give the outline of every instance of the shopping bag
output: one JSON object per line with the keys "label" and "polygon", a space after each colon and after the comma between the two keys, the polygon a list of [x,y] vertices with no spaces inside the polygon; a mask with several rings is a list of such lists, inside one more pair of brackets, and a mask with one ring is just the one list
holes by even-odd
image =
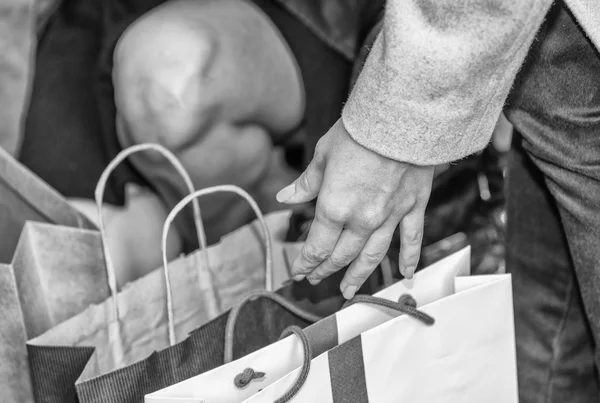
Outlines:
{"label": "shopping bag", "polygon": [[[212,369],[224,364],[226,331],[229,314],[225,313],[201,327],[192,331],[186,339],[171,347],[155,352],[144,359],[122,369],[75,384],[80,403],[95,402],[121,403],[144,402],[145,395]],[[314,322],[314,317],[296,314],[296,310],[291,310],[269,299],[260,298],[245,304],[239,316],[233,339],[233,359],[246,355],[277,341],[282,331],[292,325],[304,327]],[[285,286],[276,292],[312,314],[321,313],[332,313],[321,306],[323,302],[329,307],[343,304],[343,296],[339,293],[324,299],[307,298],[296,302],[292,296],[297,295],[296,288],[305,284],[294,283]],[[316,288],[328,287],[326,283],[329,279],[319,284]],[[338,286],[341,278],[336,278]]]}
{"label": "shopping bag", "polygon": [[[116,278],[119,274],[109,275],[115,270],[106,268],[103,250],[104,228],[97,230],[33,222],[27,222],[24,227],[15,250],[12,265],[15,273],[28,339],[35,338],[56,325],[81,312],[92,304],[100,303],[108,298],[110,286],[116,290]],[[131,154],[144,151],[158,152],[171,162],[181,175],[190,193],[194,189],[188,174],[174,155],[159,145],[151,144],[142,144],[123,151],[104,171],[98,182],[97,206],[100,211],[105,187],[111,173],[121,161]],[[203,237],[199,208],[197,203],[194,207],[196,213],[195,220],[198,226],[199,237]]]}
{"label": "shopping bag", "polygon": [[29,368],[25,344],[26,340],[25,330],[13,272],[11,266],[0,264],[0,390],[2,394],[2,401],[8,402],[33,403],[33,393],[30,379]]}
{"label": "shopping bag", "polygon": [[95,229],[97,227],[74,208],[57,192],[16,160],[7,152],[0,147],[0,228],[2,228],[2,242],[0,242],[0,263],[10,263],[16,247],[23,227],[26,221],[35,221],[44,222],[79,228]]}
{"label": "shopping bag", "polygon": [[[249,355],[206,373],[184,381],[146,396],[145,403],[171,403],[183,401],[194,402],[218,402],[239,403],[302,365],[303,359],[302,345],[296,338],[290,337],[281,340]],[[397,317],[402,312],[376,305],[354,304],[304,329],[313,352],[317,355],[333,348],[380,324]],[[410,293],[420,306],[454,294],[454,277],[468,275],[470,266],[470,248],[464,249],[416,273],[412,280],[403,280],[375,294],[374,297],[388,301],[397,301],[403,294]],[[249,369],[266,375],[253,380],[246,385],[238,385],[233,380]]]}
{"label": "shopping bag", "polygon": [[[257,222],[244,227],[223,239],[220,243],[168,264],[161,268],[128,285],[108,299],[87,309],[28,342],[28,346],[37,402],[76,402],[79,395],[80,401],[112,401],[106,397],[108,393],[116,393],[115,401],[128,401],[120,394],[122,385],[115,389],[103,390],[105,380],[145,365],[144,360],[156,350],[160,351],[188,336],[189,332],[215,317],[207,301],[213,289],[217,291],[218,309],[232,305],[240,296],[254,289],[272,289],[279,286],[283,279],[290,280],[283,242],[272,242],[268,227],[270,221],[278,225],[288,222],[289,213],[279,213],[264,219],[257,205],[245,191],[234,186],[222,186],[198,191],[193,195],[209,194],[215,191],[232,191],[247,199],[259,217]],[[168,215],[163,234],[164,247],[169,226],[183,206]],[[114,270],[109,254],[105,254],[108,270]],[[136,387],[146,386],[146,381],[131,383]],[[288,228],[274,228],[277,232],[284,233]],[[150,378],[150,373],[142,372],[143,379]],[[262,233],[262,240],[257,234],[257,225]],[[138,401],[143,400],[144,390]],[[298,247],[290,253],[299,252]],[[260,251],[263,245],[266,252]]]}
{"label": "shopping bag", "polygon": [[16,276],[23,313],[28,338],[34,338],[56,325],[82,311],[91,304],[102,302],[109,294],[101,240],[98,231],[29,221],[24,226],[12,263]]}
{"label": "shopping bag", "polygon": [[435,324],[428,326],[408,316],[402,316],[382,324],[311,360],[308,356],[302,367],[293,371],[245,401],[246,403],[267,402],[323,402],[384,403],[388,402],[435,403],[514,403],[518,402],[511,278],[509,274],[456,278],[456,294],[420,307],[420,311],[434,318]]}
{"label": "shopping bag", "polygon": [[[97,325],[104,317],[111,319],[109,302],[89,310],[87,317],[73,318],[58,327],[56,340],[49,340],[49,336],[28,345],[37,400],[45,402],[142,402],[145,394],[155,391],[224,364],[225,327],[229,314],[223,314],[191,332],[186,339],[167,348],[170,343],[169,331],[174,330],[176,340],[181,340],[189,325],[195,322],[204,322],[202,303],[198,301],[201,290],[196,277],[187,274],[189,270],[179,272],[171,266],[166,277],[161,272],[154,276],[149,275],[125,288],[117,297],[121,319],[118,323],[112,320],[111,326]],[[282,330],[291,325],[305,326],[315,319],[314,315],[327,315],[339,309],[344,301],[339,289],[342,272],[313,287],[306,281],[285,286],[276,292],[306,313],[299,316],[297,308],[292,310],[264,298],[244,305],[233,335],[233,357],[238,358],[276,341]],[[81,333],[81,327],[87,327],[95,339],[100,332],[105,341],[119,324],[123,328],[121,334],[141,334],[146,338],[134,344],[122,343],[130,356],[136,352],[143,355],[138,346],[159,337],[163,346],[155,345],[156,352],[149,352],[141,359],[112,372],[103,372],[98,357],[109,355],[106,344],[96,343],[98,354],[94,354],[93,343],[78,340],[75,348],[59,342],[60,334]],[[296,256],[302,245],[282,243],[287,227],[280,230],[281,241],[272,241],[273,272],[282,271],[289,274],[289,256]],[[235,250],[227,250],[230,261],[234,279],[241,281],[249,264],[265,271],[265,256],[255,249],[252,254],[240,257]],[[236,235],[245,233],[244,242],[254,243],[255,231],[249,230],[255,223],[236,231]],[[166,283],[173,291],[170,305],[167,301]],[[286,225],[290,219],[288,214],[278,214]],[[165,306],[173,307],[173,314],[165,314]],[[174,326],[167,326],[168,318],[173,320]],[[198,313],[198,318],[194,316],[194,308]],[[146,329],[153,324],[152,332]],[[269,223],[270,215],[264,222]]]}

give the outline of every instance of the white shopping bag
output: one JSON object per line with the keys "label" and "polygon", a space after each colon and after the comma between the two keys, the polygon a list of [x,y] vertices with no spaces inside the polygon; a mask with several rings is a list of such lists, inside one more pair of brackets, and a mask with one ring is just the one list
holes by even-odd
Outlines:
{"label": "white shopping bag", "polygon": [[[308,369],[308,375],[304,383],[298,376],[302,370],[298,368],[244,402],[249,403],[267,402],[322,403],[344,402],[361,403],[385,403],[400,402],[423,403],[518,403],[511,279],[509,274],[456,278],[455,294],[423,306],[419,309],[435,318],[433,326],[427,326],[409,316],[398,317],[366,332],[306,363],[302,369]],[[298,390],[293,396],[288,392]]]}
{"label": "white shopping bag", "polygon": [[[290,372],[302,366],[303,360],[302,344],[296,337],[288,337],[247,356],[215,369],[146,396],[144,400],[148,403],[204,402],[209,403],[239,403],[276,381]],[[470,263],[470,249],[466,248],[417,273],[412,280],[403,280],[375,294],[376,297],[395,301],[408,292],[417,302],[419,307],[455,294],[455,277],[469,275]],[[401,315],[401,313],[381,306],[357,304],[349,306],[305,329],[314,352],[322,353],[354,338],[364,332]],[[234,384],[234,378],[249,368],[266,375],[254,380],[244,387],[240,388]]]}

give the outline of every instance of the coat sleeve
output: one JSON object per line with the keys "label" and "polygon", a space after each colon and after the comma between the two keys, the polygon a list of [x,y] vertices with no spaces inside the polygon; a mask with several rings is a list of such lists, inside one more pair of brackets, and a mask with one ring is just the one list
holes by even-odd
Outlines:
{"label": "coat sleeve", "polygon": [[487,145],[515,77],[553,0],[387,0],[383,29],[375,41],[360,75],[342,112],[342,121],[348,132],[359,144],[388,158],[420,165],[440,164],[456,160],[483,149]]}

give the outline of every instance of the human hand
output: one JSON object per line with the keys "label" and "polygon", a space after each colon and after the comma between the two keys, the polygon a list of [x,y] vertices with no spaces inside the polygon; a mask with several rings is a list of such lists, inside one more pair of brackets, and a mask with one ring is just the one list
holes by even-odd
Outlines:
{"label": "human hand", "polygon": [[297,281],[307,278],[313,285],[344,267],[350,265],[340,285],[345,298],[350,299],[386,255],[396,227],[400,223],[401,246],[399,260],[400,272],[407,278],[411,278],[419,260],[424,221],[425,208],[431,192],[434,170],[434,166],[418,166],[389,159],[367,149],[353,140],[347,132],[340,119],[317,144],[313,161],[295,182],[280,191],[276,197],[279,202],[288,204],[305,203],[318,196],[315,217],[302,250],[292,266],[292,274]]}

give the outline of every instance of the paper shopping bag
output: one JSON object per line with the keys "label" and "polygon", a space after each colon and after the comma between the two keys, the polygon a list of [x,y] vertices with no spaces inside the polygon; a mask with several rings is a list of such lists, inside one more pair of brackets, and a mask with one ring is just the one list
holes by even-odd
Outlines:
{"label": "paper shopping bag", "polygon": [[[256,204],[247,193],[237,187],[229,187],[250,201],[260,219],[223,238],[220,243],[173,262],[161,268],[126,286],[117,294],[99,304],[91,306],[75,316],[61,323],[28,343],[37,401],[75,402],[75,382],[83,390],[114,371],[119,371],[146,358],[156,350],[161,350],[188,336],[189,332],[215,317],[213,309],[226,309],[238,300],[239,296],[256,289],[271,289],[290,277],[286,263],[283,242],[272,242],[268,226],[272,225],[276,233],[285,233],[290,212],[276,213],[264,219]],[[175,215],[170,213],[163,234],[163,245],[166,245],[166,235]],[[105,254],[108,268],[115,269],[110,262],[109,254]],[[101,393],[98,398],[103,402],[106,395]],[[198,192],[211,193],[213,189],[206,189]],[[216,289],[216,298],[212,299],[212,291]]]}
{"label": "paper shopping bag", "polygon": [[82,311],[90,305],[102,302],[109,294],[100,235],[98,231],[29,221],[25,224],[12,261],[19,293],[28,338],[34,338],[58,324]]}
{"label": "paper shopping bag", "polygon": [[[27,222],[24,227],[15,250],[12,262],[22,307],[28,339],[33,339],[54,326],[81,312],[90,305],[100,303],[108,298],[110,285],[116,289],[116,279],[108,276],[103,249],[103,228],[99,230],[34,222]],[[179,171],[190,192],[194,190],[188,175],[175,156],[161,146],[150,144],[142,144],[126,150],[107,167],[98,182],[97,206],[100,211],[105,186],[111,173],[120,162],[130,154],[145,151],[158,152],[173,163],[174,167]],[[196,222],[202,232],[199,207],[195,205]],[[13,170],[20,167],[14,164],[8,164]],[[28,188],[37,191],[38,187]],[[22,169],[14,172],[24,173]],[[58,198],[55,203],[62,202]],[[48,206],[41,202],[40,206]]]}
{"label": "paper shopping bag", "polygon": [[[135,403],[144,401],[144,395],[218,367],[225,363],[227,324],[230,313],[225,313],[201,327],[192,331],[186,339],[168,348],[155,352],[144,359],[122,369],[91,378],[84,373],[75,386],[79,402]],[[246,303],[240,312],[231,340],[233,359],[247,355],[276,341],[284,329],[292,325],[304,327],[314,322],[316,316],[331,314],[342,306],[344,299],[340,293],[333,295],[326,292],[335,284],[339,285],[342,276],[336,275],[313,287],[307,282],[290,284],[278,290],[277,294],[289,301],[297,308],[293,310],[269,299],[260,298]],[[64,355],[75,356],[78,351],[74,350]],[[306,297],[299,300],[294,299],[299,295]],[[297,315],[298,310],[304,311],[304,315]],[[80,381],[87,376],[88,380]]]}
{"label": "paper shopping bag", "polygon": [[435,324],[428,326],[408,316],[402,316],[382,324],[311,360],[305,360],[303,367],[295,370],[245,401],[247,403],[292,401],[296,403],[322,402],[385,403],[389,402],[436,403],[518,403],[511,279],[507,274],[476,276],[456,279],[455,294],[420,307],[421,311],[435,319]]}
{"label": "paper shopping bag", "polygon": [[[224,363],[225,325],[228,315],[222,315],[206,324],[206,317],[202,284],[199,280],[198,267],[168,265],[165,273],[157,271],[131,284],[117,295],[118,316],[113,316],[112,299],[89,309],[65,322],[28,344],[37,400],[47,402],[142,402],[144,395],[213,368]],[[293,256],[299,252],[299,245],[289,245],[279,241],[272,242],[269,232],[269,219],[277,217],[279,222],[288,223],[289,214],[278,213],[243,228],[231,235],[238,237],[241,245],[254,245],[253,250],[243,256],[239,254],[245,248],[225,250],[213,247],[208,248],[208,259],[198,259],[199,262],[227,261],[226,265],[217,272],[208,267],[209,277],[214,278],[219,289],[220,278],[227,278],[227,284],[248,283],[247,279],[257,275],[264,283],[256,288],[269,289],[264,272],[289,273],[285,250]],[[282,329],[292,324],[305,325],[309,322],[306,315],[298,317],[296,308],[289,313],[287,308],[263,300],[254,301],[244,308],[234,335],[234,357],[251,352],[275,340]],[[327,314],[338,309],[344,303],[338,287],[342,273],[330,279],[336,282],[336,294],[327,294],[333,287],[326,282],[314,288],[305,282],[280,289],[279,293],[299,307],[311,310],[313,320],[315,312]],[[232,190],[250,200],[250,195],[235,186],[220,186],[213,189],[200,190],[182,200],[168,217],[163,234],[163,246],[168,224],[190,199],[217,190]],[[257,225],[263,234],[260,242],[256,241]],[[78,376],[67,377],[75,373],[71,368],[83,368]],[[238,290],[237,300],[250,290]],[[276,230],[283,237],[288,228]],[[261,217],[258,207],[252,202],[257,215]],[[262,244],[270,253],[260,251]],[[270,281],[272,286],[277,287],[277,281]]]}
{"label": "paper shopping bag", "polygon": [[[302,365],[303,355],[301,343],[295,338],[290,337],[279,341],[256,352],[208,372],[148,395],[144,398],[147,403],[175,403],[185,399],[190,402],[218,402],[239,403]],[[470,249],[466,248],[416,273],[414,279],[401,281],[375,294],[375,297],[389,301],[396,301],[406,293],[410,293],[421,306],[454,294],[454,277],[468,275],[470,266]],[[318,355],[335,347],[378,325],[394,318],[402,313],[376,305],[367,305],[357,304],[345,308],[305,329],[313,353]],[[267,375],[258,378],[241,387],[233,381],[249,368]]]}
{"label": "paper shopping bag", "polygon": [[50,223],[79,228],[93,229],[97,227],[74,208],[57,192],[16,160],[0,147],[0,227],[2,231],[2,242],[0,242],[0,263],[10,263],[16,247],[23,227],[26,221],[36,221]]}
{"label": "paper shopping bag", "polygon": [[[95,377],[88,372],[94,373],[94,349],[85,348],[61,348],[54,350],[50,347],[28,345],[28,351],[33,362],[33,374],[36,381],[43,377],[42,381],[46,388],[45,393],[36,390],[36,402],[97,402],[116,403],[143,402],[144,395],[224,364],[225,330],[229,314],[225,313],[191,332],[186,339],[170,347],[156,351],[137,361],[115,371],[107,372]],[[245,305],[237,325],[233,341],[234,347],[234,357],[239,357],[257,350],[277,340],[283,330],[292,325],[304,327],[313,321],[297,315],[276,303],[266,299],[259,299]],[[60,377],[57,373],[83,362],[89,365],[81,371],[81,377]],[[322,311],[319,300],[304,300],[302,306],[315,312]],[[294,295],[293,288],[298,284],[291,284],[278,291],[283,294]],[[54,371],[41,367],[52,359],[55,364]],[[341,306],[343,297],[338,295],[330,299],[336,299]],[[328,305],[332,305],[332,301],[327,300]]]}
{"label": "paper shopping bag", "polygon": [[2,401],[25,403],[34,403],[25,343],[26,339],[25,330],[13,272],[11,266],[0,264],[0,390],[2,394]]}

